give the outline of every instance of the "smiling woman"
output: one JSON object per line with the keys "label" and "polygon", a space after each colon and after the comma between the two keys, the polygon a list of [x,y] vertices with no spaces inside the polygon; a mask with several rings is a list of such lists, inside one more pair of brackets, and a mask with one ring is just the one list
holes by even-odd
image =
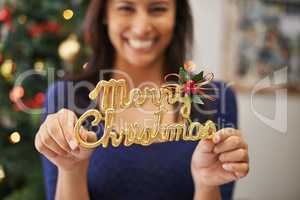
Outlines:
{"label": "smiling woman", "polygon": [[175,1],[140,1],[143,3],[136,3],[128,1],[109,1],[107,8],[107,21],[109,38],[117,52],[116,62],[116,66],[126,66],[139,67],[160,66],[164,59],[164,52],[172,38],[175,21]]}
{"label": "smiling woman", "polygon": [[[106,149],[87,149],[77,143],[76,138],[80,137],[85,143],[95,143],[101,135],[107,138],[115,135],[104,131],[112,128],[113,116],[106,120],[105,128],[100,125],[89,131],[77,128],[75,137],[74,129],[77,117],[83,113],[74,113],[78,106],[86,108],[92,102],[86,97],[89,92],[85,87],[75,91],[68,88],[69,82],[81,85],[86,82],[94,84],[100,83],[107,83],[112,78],[116,80],[124,79],[132,84],[127,85],[129,89],[143,87],[150,85],[162,88],[166,74],[178,73],[180,67],[191,54],[191,46],[193,39],[193,26],[191,13],[188,0],[92,0],[86,17],[85,36],[88,43],[92,46],[93,52],[91,59],[84,69],[83,73],[69,80],[55,82],[48,90],[45,106],[47,112],[43,116],[41,125],[35,140],[35,146],[43,156],[43,162],[48,199],[82,199],[203,199],[207,200],[226,199],[232,199],[233,181],[248,175],[248,156],[247,145],[238,130],[221,126],[219,131],[209,140],[194,141],[189,143],[178,141],[184,128],[172,126],[178,122],[177,116],[180,111],[176,110],[176,96],[167,95],[172,100],[166,109],[174,112],[165,113],[162,122],[168,125],[159,140],[176,142],[157,142],[147,147],[135,145],[128,149],[123,146],[116,148],[111,148],[105,140]],[[231,89],[222,87],[222,84],[215,82],[221,96],[216,95],[216,99],[212,104],[193,108],[185,106],[183,110],[199,121],[191,124],[188,134],[191,140],[200,135],[198,130],[204,127],[198,122],[204,122],[210,119],[223,122],[227,125],[232,124],[237,128],[237,113],[235,96]],[[118,112],[116,118],[129,126],[133,124],[144,124],[150,121],[150,127],[154,127],[160,120],[159,114],[153,121],[153,112],[158,106],[154,103],[143,103],[141,94],[142,88],[137,96],[142,100],[137,103],[141,109],[129,108]],[[132,134],[123,141],[126,146],[131,145],[136,135]],[[203,113],[210,108],[215,110],[214,115],[210,116]],[[122,101],[112,101],[107,104],[125,105]],[[96,92],[92,92],[92,100],[96,98],[99,93],[96,86]],[[135,96],[133,94],[119,91],[118,95]],[[189,88],[193,88],[195,83],[188,78]],[[101,101],[97,101],[95,108],[102,108]],[[134,100],[130,99],[125,104],[135,104]],[[113,145],[117,145],[121,140],[115,139]],[[177,128],[178,134],[170,134]],[[102,73],[108,76],[99,78]],[[146,110],[150,110],[150,118]],[[212,132],[208,127],[206,132]],[[227,112],[223,113],[224,107]]]}
{"label": "smiling woman", "polygon": [[132,66],[139,67],[154,66],[164,64],[163,68],[159,69],[164,74],[177,73],[179,68],[173,67],[184,63],[186,54],[191,55],[191,49],[193,41],[193,28],[191,12],[189,7],[186,1],[164,0],[149,0],[133,1],[112,0],[110,1],[92,1],[87,16],[85,25],[86,33],[86,41],[91,44],[93,51],[93,55],[86,70],[86,74],[94,74],[100,69],[108,69],[121,67],[127,72]]}

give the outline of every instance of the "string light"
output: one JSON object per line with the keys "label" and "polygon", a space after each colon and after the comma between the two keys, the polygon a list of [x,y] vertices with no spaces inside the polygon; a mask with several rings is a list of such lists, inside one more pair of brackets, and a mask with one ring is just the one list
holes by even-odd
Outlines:
{"label": "string light", "polygon": [[73,17],[74,13],[71,9],[66,9],[65,11],[64,9],[63,16],[65,20],[69,20]]}
{"label": "string light", "polygon": [[14,132],[10,135],[10,139],[11,143],[15,144],[20,142],[21,138],[21,136],[19,132]]}
{"label": "string light", "polygon": [[20,15],[18,18],[18,22],[21,24],[25,24],[27,21],[27,16],[25,15]]}
{"label": "string light", "polygon": [[0,164],[0,183],[5,177],[5,172],[2,166]]}
{"label": "string light", "polygon": [[34,67],[35,71],[40,73],[44,71],[44,62],[40,61],[36,61],[38,62],[35,62]]}

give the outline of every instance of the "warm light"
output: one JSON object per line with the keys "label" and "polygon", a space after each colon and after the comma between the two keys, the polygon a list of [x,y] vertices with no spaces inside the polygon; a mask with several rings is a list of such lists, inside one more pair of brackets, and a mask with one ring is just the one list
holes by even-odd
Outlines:
{"label": "warm light", "polygon": [[27,21],[27,16],[26,15],[22,15],[18,17],[18,22],[21,24],[25,24]]}
{"label": "warm light", "polygon": [[87,69],[88,65],[88,63],[85,63],[82,67],[83,69]]}
{"label": "warm light", "polygon": [[69,20],[73,17],[74,13],[72,10],[68,9],[66,9],[65,11],[64,9],[63,15],[64,19]]}
{"label": "warm light", "polygon": [[37,61],[36,63],[35,61],[34,68],[36,72],[43,72],[44,68],[44,63],[41,61]]}
{"label": "warm light", "polygon": [[79,41],[78,43],[77,36],[73,34],[71,35],[70,35],[68,39],[64,41],[59,45],[59,50],[58,48],[59,55],[63,60],[71,62],[76,56],[79,52],[81,47]]}
{"label": "warm light", "polygon": [[5,172],[2,166],[0,164],[0,183],[5,177]]}
{"label": "warm light", "polygon": [[12,75],[14,68],[14,64],[12,60],[10,59],[9,59],[5,61],[4,62],[1,67],[1,72],[3,76],[7,78],[12,76]]}
{"label": "warm light", "polygon": [[13,144],[17,144],[16,143],[20,142],[21,138],[20,134],[18,133],[20,132],[13,132],[10,136],[10,140]]}
{"label": "warm light", "polygon": [[17,102],[19,100],[23,97],[25,92],[24,93],[24,88],[21,86],[15,86],[10,92],[9,97],[12,102]]}

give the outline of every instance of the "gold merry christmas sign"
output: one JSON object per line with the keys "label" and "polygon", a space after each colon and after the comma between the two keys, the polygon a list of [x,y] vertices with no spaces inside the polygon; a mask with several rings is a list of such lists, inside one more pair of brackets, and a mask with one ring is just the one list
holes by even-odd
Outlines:
{"label": "gold merry christmas sign", "polygon": [[[201,87],[211,81],[213,77],[211,73],[203,78],[203,72],[193,75],[188,69],[190,65],[185,64],[185,68],[180,68],[180,73],[167,75],[166,79],[170,76],[174,76],[178,77],[179,83],[165,84],[158,88],[144,88],[143,90],[136,88],[128,91],[126,81],[122,79],[118,80],[110,79],[109,81],[101,80],[97,85],[95,89],[90,92],[89,97],[92,100],[96,100],[101,93],[100,110],[92,109],[85,112],[78,120],[75,126],[75,136],[81,146],[88,148],[94,148],[102,145],[105,149],[111,141],[112,147],[117,147],[122,144],[126,146],[130,146],[136,144],[147,146],[157,142],[166,142],[183,140],[188,141],[196,141],[201,139],[212,138],[216,131],[215,124],[211,121],[207,121],[204,125],[198,122],[193,122],[190,120],[191,102],[203,104],[201,98],[212,98],[203,92],[205,88]],[[127,109],[131,107],[142,107],[148,100],[158,109],[153,112],[154,118],[154,123],[153,127],[145,127],[138,123],[128,124],[117,132],[115,129],[116,123],[116,112],[121,109]],[[104,130],[100,139],[93,143],[87,142],[80,137],[80,130],[82,125],[89,117],[93,117],[92,126],[97,126],[99,123],[104,122]],[[181,104],[180,114],[183,118],[182,123],[173,123],[165,125],[162,124],[162,117],[166,111],[166,105],[173,105],[176,103]]]}

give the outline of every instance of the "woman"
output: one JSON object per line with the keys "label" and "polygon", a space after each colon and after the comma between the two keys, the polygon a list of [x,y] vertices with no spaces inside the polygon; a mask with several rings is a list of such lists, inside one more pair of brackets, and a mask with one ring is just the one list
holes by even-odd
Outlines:
{"label": "woman", "polygon": [[[75,100],[77,105],[86,108],[91,103],[85,98],[88,94],[86,90],[78,90],[73,99],[75,91],[70,89],[70,84],[82,83],[82,80],[95,84],[99,81],[99,69],[114,69],[104,78],[125,78],[124,73],[131,78],[132,83],[131,87],[137,87],[142,85],[146,82],[158,85],[162,84],[164,75],[171,73],[178,73],[178,68],[185,60],[185,56],[189,54],[190,46],[192,42],[192,18],[187,0],[92,0],[87,16],[86,36],[93,49],[93,55],[84,75],[75,81],[60,81],[53,84],[48,90],[47,100],[45,104],[47,112],[43,117],[41,126],[36,136],[35,143],[36,148],[43,156],[43,161],[48,199],[127,199],[221,199],[220,187],[223,199],[230,199],[232,194],[233,182],[247,175],[249,167],[247,145],[237,129],[221,127],[216,136],[211,140],[203,140],[199,142],[187,142],[157,143],[147,147],[136,145],[127,148],[122,146],[115,148],[88,150],[79,146],[75,139],[73,129],[80,111],[75,112],[75,105],[69,101]],[[222,91],[218,94],[225,94],[223,102],[219,96],[210,106],[217,111],[210,116],[224,124],[232,124],[235,128],[237,123],[236,104],[233,92],[229,89],[223,91],[220,83],[214,83]],[[142,110],[131,109],[118,113],[118,118],[128,122],[141,122],[149,116],[145,110],[153,110],[150,104],[146,104]],[[82,130],[80,135],[87,141],[96,141],[96,132]],[[176,114],[168,113],[164,118],[164,122],[169,123],[177,120]],[[210,117],[194,110],[192,118],[201,118],[200,121],[204,121]],[[221,111],[221,106],[227,112]]]}

